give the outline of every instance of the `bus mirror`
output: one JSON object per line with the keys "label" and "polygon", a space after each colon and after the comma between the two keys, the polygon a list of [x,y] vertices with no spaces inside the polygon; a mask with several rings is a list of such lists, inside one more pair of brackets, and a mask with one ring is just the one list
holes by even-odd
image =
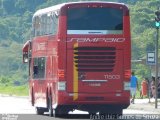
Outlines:
{"label": "bus mirror", "polygon": [[28,63],[28,52],[23,52],[23,63]]}

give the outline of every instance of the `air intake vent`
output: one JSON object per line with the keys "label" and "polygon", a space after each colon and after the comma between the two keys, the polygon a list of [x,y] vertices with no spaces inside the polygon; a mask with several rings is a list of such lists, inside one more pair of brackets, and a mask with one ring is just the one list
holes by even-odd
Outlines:
{"label": "air intake vent", "polygon": [[115,47],[75,47],[74,50],[74,59],[75,65],[78,71],[83,72],[112,72],[115,64],[116,55],[116,51]]}

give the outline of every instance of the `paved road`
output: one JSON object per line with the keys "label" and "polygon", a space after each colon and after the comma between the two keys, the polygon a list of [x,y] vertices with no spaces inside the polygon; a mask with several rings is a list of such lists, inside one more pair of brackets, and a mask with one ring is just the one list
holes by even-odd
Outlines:
{"label": "paved road", "polygon": [[[49,117],[47,113],[44,113],[46,114],[42,116],[38,115],[35,114],[35,110],[34,107],[32,107],[27,97],[20,97],[8,96],[4,96],[0,95],[0,119],[5,120],[54,120],[62,120],[65,118],[57,118]],[[87,112],[81,111],[75,110],[77,111],[71,112],[69,113],[72,115],[67,116],[68,119],[72,118],[72,120],[77,119],[84,119],[82,120],[89,119],[103,119],[104,116],[98,117],[100,116],[91,116],[87,115]],[[149,114],[154,114],[150,111],[127,109],[125,109],[123,112],[124,115],[135,114],[139,115],[140,114],[146,115]],[[137,117],[137,116],[132,116],[131,118]],[[81,114],[79,115],[77,117],[77,114]],[[138,117],[142,117],[143,116],[139,116]],[[84,114],[86,115],[81,115]],[[143,117],[145,117],[144,115]]]}
{"label": "paved road", "polygon": [[29,101],[28,97],[17,97],[11,96],[13,97],[0,95],[0,113],[3,114],[7,113],[8,115],[8,113],[17,114],[35,114],[35,110],[34,107],[32,107]]}

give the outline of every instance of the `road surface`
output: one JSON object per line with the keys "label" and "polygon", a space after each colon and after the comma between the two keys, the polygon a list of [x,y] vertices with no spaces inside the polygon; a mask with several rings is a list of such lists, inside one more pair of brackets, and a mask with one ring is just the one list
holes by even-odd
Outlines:
{"label": "road surface", "polygon": [[[6,96],[0,95],[0,120],[62,120],[65,118],[57,118],[49,117],[47,112],[45,115],[36,115],[35,110],[35,108],[31,106],[31,105],[29,101],[28,97],[24,97]],[[100,116],[103,118],[99,118],[99,116],[91,116],[87,115],[87,112],[81,111],[75,110],[77,111],[72,112],[68,112],[72,115],[66,116],[73,119],[71,120],[77,119],[78,116],[78,119],[82,119],[85,120],[85,118],[89,120],[90,119],[103,119],[104,116]],[[123,112],[124,115],[137,114],[137,115],[141,114],[145,115],[150,114],[155,114],[151,111],[137,110],[129,109],[125,109]],[[76,114],[81,114],[77,116]],[[131,117],[134,118],[135,116]],[[140,117],[142,116],[137,116]],[[86,115],[83,115],[84,114]]]}

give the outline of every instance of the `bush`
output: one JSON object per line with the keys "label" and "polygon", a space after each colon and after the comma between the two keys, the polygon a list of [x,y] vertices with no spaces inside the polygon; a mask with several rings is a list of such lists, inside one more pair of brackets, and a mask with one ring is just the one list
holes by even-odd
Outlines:
{"label": "bush", "polygon": [[10,79],[8,77],[2,76],[0,78],[0,83],[1,85],[5,85],[6,86],[10,84]]}

